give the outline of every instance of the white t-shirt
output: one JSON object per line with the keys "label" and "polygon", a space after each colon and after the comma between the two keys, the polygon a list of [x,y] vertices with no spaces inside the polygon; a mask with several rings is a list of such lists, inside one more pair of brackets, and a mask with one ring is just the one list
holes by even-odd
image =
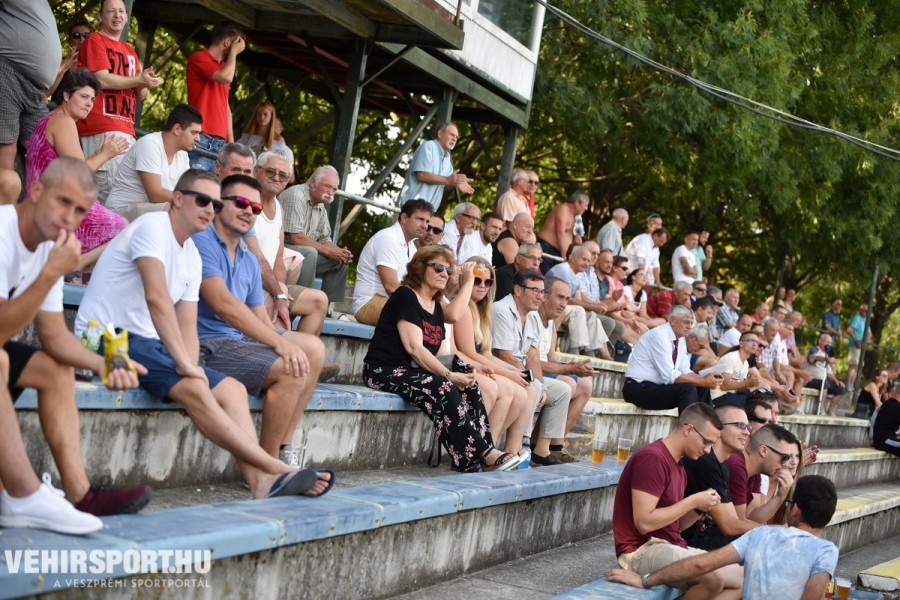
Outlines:
{"label": "white t-shirt", "polygon": [[273,219],[269,219],[266,215],[264,211],[258,215],[254,227],[260,248],[270,267],[274,268],[275,262],[280,245],[283,238],[283,211],[280,201],[275,201],[275,215]]}
{"label": "white t-shirt", "polygon": [[[742,381],[747,377],[749,369],[748,360],[741,361],[739,352],[735,351],[727,353],[719,359],[718,363],[724,365],[728,368],[724,373],[730,375],[731,381],[737,383]],[[718,388],[710,389],[710,396],[714,399],[726,393],[728,393]]]}
{"label": "white t-shirt", "polygon": [[173,160],[169,163],[165,151],[161,132],[155,132],[138,139],[125,154],[120,164],[109,195],[106,201],[106,207],[118,212],[133,205],[150,202],[138,172],[157,174],[161,176],[161,187],[166,190],[174,190],[178,180],[191,166],[187,151],[177,151]]}
{"label": "white t-shirt", "polygon": [[80,335],[89,320],[97,320],[104,326],[110,323],[134,334],[153,339],[160,339],[151,318],[140,273],[134,261],[139,258],[148,257],[160,260],[164,266],[167,291],[173,303],[182,301],[198,302],[202,270],[200,255],[192,239],[188,238],[181,246],[175,238],[168,212],[155,212],[141,215],[111,241],[97,263],[79,309],[75,324],[76,335]]}
{"label": "white t-shirt", "polygon": [[655,246],[651,234],[644,233],[633,238],[626,248],[625,252],[629,260],[628,262],[629,272],[641,267],[644,268],[648,281],[648,285],[655,285],[655,276],[653,272],[653,268],[659,268],[659,249]]}
{"label": "white t-shirt", "polygon": [[538,321],[537,325],[540,334],[538,350],[539,354],[539,359],[544,362],[548,362],[548,358],[551,347],[552,337],[556,328],[553,320],[549,320],[546,326],[542,323],[538,311],[534,311],[528,315],[529,320],[534,315],[538,315]]}
{"label": "white t-shirt", "polygon": [[692,251],[687,249],[685,245],[681,245],[674,251],[672,258],[672,270],[674,282],[684,281],[692,284],[696,277],[686,274],[681,263],[682,258],[686,259],[690,267],[696,268],[696,258]]}
{"label": "white t-shirt", "polygon": [[641,294],[641,299],[639,302],[635,302],[634,297],[634,293],[629,285],[625,285],[623,288],[623,294],[622,298],[626,299],[627,301],[636,305],[639,312],[641,308],[645,303],[647,298],[646,292]]}
{"label": "white t-shirt", "polygon": [[738,345],[742,334],[736,327],[732,327],[724,332],[720,337],[718,341],[719,346],[728,348],[732,348]]}
{"label": "white t-shirt", "polygon": [[[53,247],[55,241],[46,241],[39,244],[34,252],[29,251],[22,241],[18,228],[18,215],[15,205],[2,205],[0,209],[0,298],[7,300],[21,296],[37,278],[47,261],[49,254]],[[63,312],[63,280],[61,276],[43,300],[39,310],[50,312]]]}
{"label": "white t-shirt", "polygon": [[384,266],[396,270],[398,283],[405,276],[409,260],[413,257],[416,252],[414,240],[406,241],[400,224],[396,223],[392,226],[378,231],[366,244],[360,256],[357,268],[357,281],[354,289],[353,312],[357,312],[373,297],[377,294],[384,296],[388,295],[381,281],[377,267]]}

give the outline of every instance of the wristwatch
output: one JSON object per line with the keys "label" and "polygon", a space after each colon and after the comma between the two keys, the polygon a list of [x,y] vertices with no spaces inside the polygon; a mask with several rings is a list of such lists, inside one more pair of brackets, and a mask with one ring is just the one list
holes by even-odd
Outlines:
{"label": "wristwatch", "polygon": [[641,577],[641,582],[642,588],[647,589],[648,589],[652,586],[650,586],[648,581],[650,576],[650,575],[649,573],[642,576]]}
{"label": "wristwatch", "polygon": [[276,299],[281,300],[288,300],[288,296],[286,294],[282,293],[276,295]]}

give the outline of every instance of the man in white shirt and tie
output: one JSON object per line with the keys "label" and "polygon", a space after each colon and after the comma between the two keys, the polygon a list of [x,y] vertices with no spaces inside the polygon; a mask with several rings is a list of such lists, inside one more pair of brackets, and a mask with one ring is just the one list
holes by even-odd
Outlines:
{"label": "man in white shirt and tie", "polygon": [[685,340],[694,322],[693,313],[689,307],[678,305],[672,307],[667,323],[651,330],[639,338],[626,369],[623,396],[626,401],[646,410],[663,410],[678,408],[679,412],[696,401],[710,402],[709,389],[717,387],[722,381],[721,376],[712,374],[702,377],[691,370],[690,357]]}

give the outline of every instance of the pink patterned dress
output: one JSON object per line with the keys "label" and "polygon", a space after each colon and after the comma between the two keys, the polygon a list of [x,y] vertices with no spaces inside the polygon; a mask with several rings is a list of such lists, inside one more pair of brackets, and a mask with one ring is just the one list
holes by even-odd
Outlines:
{"label": "pink patterned dress", "polygon": [[[128,221],[123,217],[107,208],[96,199],[75,232],[75,236],[82,242],[82,253],[86,253],[109,241],[117,234],[128,225]],[[46,137],[46,126],[49,121],[61,113],[53,111],[41,120],[35,128],[30,139],[26,160],[26,193],[30,188],[32,183],[37,180],[52,160],[59,156],[55,148]]]}

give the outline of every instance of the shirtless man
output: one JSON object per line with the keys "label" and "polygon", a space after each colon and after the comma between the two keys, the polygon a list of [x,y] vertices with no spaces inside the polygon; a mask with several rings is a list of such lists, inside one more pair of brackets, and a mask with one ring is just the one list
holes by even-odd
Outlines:
{"label": "shirtless man", "polygon": [[574,236],[573,231],[575,217],[584,213],[588,208],[590,200],[584,192],[575,192],[569,197],[568,201],[555,207],[548,216],[537,235],[537,239],[545,256],[541,269],[545,273],[557,263],[546,257],[547,253],[565,258],[568,250],[573,244],[580,245],[582,241],[581,236]]}

